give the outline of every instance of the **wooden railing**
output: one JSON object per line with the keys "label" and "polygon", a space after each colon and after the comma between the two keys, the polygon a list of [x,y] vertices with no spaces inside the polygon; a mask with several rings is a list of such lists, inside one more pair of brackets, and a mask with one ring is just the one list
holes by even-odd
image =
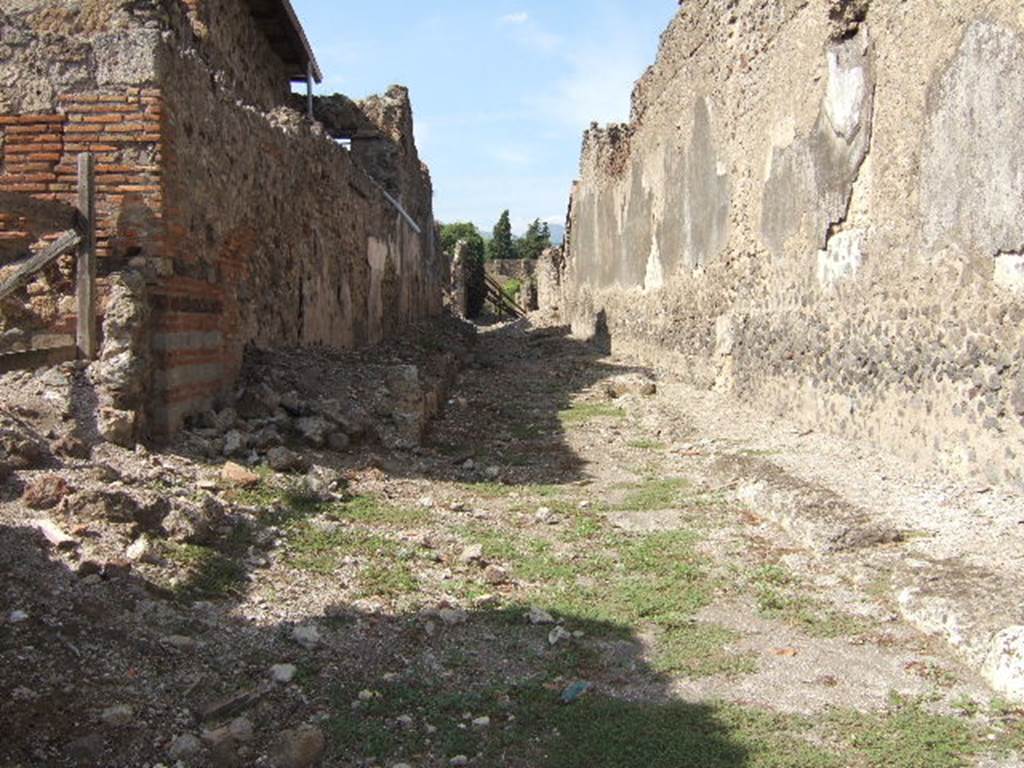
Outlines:
{"label": "wooden railing", "polygon": [[527,313],[518,304],[518,303],[506,294],[502,287],[494,278],[489,275],[485,274],[486,300],[490,302],[497,312],[499,316],[503,316],[507,315],[514,318],[525,318]]}
{"label": "wooden railing", "polygon": [[78,191],[76,220],[73,228],[60,233],[56,239],[42,251],[26,259],[0,287],[0,300],[4,299],[26,284],[33,276],[64,254],[77,250],[76,291],[77,323],[75,340],[70,344],[42,347],[34,346],[0,355],[0,372],[34,367],[76,357],[87,360],[95,359],[97,351],[97,321],[95,295],[96,261],[95,169],[93,157],[89,152],[78,155]]}

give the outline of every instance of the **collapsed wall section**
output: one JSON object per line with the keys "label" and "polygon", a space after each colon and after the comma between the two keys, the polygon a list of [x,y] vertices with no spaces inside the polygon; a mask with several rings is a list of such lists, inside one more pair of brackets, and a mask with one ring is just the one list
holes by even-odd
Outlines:
{"label": "collapsed wall section", "polygon": [[569,239],[557,303],[580,334],[607,326],[613,344],[674,365],[697,383],[724,389],[829,431],[870,440],[910,457],[996,482],[1024,485],[1024,160],[1017,145],[1024,123],[1024,18],[1011,2],[936,4],[918,0],[897,4],[821,0],[773,3],[696,0],[686,3],[663,36],[658,60],[636,86],[631,124],[588,131],[570,212]]}
{"label": "collapsed wall section", "polygon": [[[378,182],[358,167],[348,152],[295,112],[282,108],[268,113],[234,104],[225,92],[194,85],[208,80],[202,60],[185,55],[162,82],[168,115],[165,128],[167,247],[157,268],[168,272],[154,292],[154,349],[158,360],[155,392],[161,405],[156,417],[164,430],[172,429],[201,401],[216,397],[239,371],[245,346],[322,344],[342,349],[376,343],[417,319],[440,312],[443,272],[434,244],[429,177],[423,171],[415,183],[401,188],[419,219],[404,216],[396,198],[389,202]],[[412,114],[407,98],[401,108]]]}
{"label": "collapsed wall section", "polygon": [[[404,89],[392,89],[365,118],[380,128],[375,166],[364,163],[288,104],[295,66],[265,44],[254,8],[276,5],[239,0],[145,0],[111,3],[94,0],[23,0],[14,11],[1,11],[0,100],[0,191],[32,196],[42,203],[74,203],[76,154],[91,151],[97,159],[101,312],[104,331],[119,332],[121,316],[146,325],[104,345],[111,359],[100,362],[136,379],[134,401],[110,404],[132,420],[126,436],[169,433],[232,389],[246,346],[311,345],[349,348],[379,342],[414,321],[441,312],[444,269],[434,241],[430,177],[414,152],[411,105]],[[73,328],[75,306],[67,283],[74,271],[66,264],[42,275],[3,306],[3,330]],[[0,219],[4,253],[26,250],[38,238],[37,225],[10,214]],[[108,312],[109,296],[129,296],[139,307]],[[138,349],[123,348],[127,337]]]}

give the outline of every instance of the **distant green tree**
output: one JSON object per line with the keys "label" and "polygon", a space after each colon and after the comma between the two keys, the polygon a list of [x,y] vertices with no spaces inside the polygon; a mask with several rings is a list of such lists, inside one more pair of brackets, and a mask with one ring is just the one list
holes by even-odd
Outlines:
{"label": "distant green tree", "polygon": [[530,224],[524,236],[520,241],[518,250],[521,258],[528,259],[538,259],[546,248],[551,246],[550,231],[547,223],[542,223],[538,218]]}
{"label": "distant green tree", "polygon": [[455,247],[459,241],[465,241],[468,247],[466,251],[467,267],[467,315],[471,318],[478,317],[483,308],[486,296],[485,273],[484,265],[486,250],[485,242],[475,226],[468,222],[458,222],[441,226],[441,243],[443,251],[451,260],[454,256]]}
{"label": "distant green tree", "polygon": [[493,230],[493,236],[488,245],[488,258],[495,260],[515,258],[515,249],[512,234],[509,210],[504,210]]}

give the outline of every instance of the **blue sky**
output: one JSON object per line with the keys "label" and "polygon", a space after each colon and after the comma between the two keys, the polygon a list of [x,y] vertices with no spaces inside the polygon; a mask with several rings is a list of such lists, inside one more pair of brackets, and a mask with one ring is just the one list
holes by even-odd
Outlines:
{"label": "blue sky", "polygon": [[411,87],[420,155],[430,166],[435,186],[435,216],[441,221],[470,220],[489,232],[503,208],[510,208],[516,230],[535,218],[563,222],[572,180],[577,176],[582,131],[594,120],[602,123],[628,120],[631,85],[654,60],[658,38],[678,8],[677,0],[580,0],[505,2],[494,0],[399,0],[391,2],[342,3],[337,0],[293,0],[326,77],[318,93],[342,92],[356,99],[385,89],[394,82]]}

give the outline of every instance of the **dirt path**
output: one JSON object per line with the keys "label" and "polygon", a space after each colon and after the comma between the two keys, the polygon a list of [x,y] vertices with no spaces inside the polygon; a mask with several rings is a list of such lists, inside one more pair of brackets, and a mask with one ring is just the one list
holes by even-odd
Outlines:
{"label": "dirt path", "polygon": [[[556,328],[532,328],[523,323],[486,331],[425,447],[405,453],[320,454],[312,479],[268,473],[252,489],[216,491],[245,521],[208,546],[168,546],[129,580],[82,578],[23,541],[17,504],[3,505],[5,611],[26,614],[3,627],[0,682],[21,704],[0,708],[0,731],[9,734],[0,765],[303,765],[300,746],[323,735],[327,766],[705,767],[876,767],[1017,766],[1024,743],[1023,713],[997,696],[941,643],[905,623],[891,583],[907,558],[936,556],[949,535],[940,520],[926,539],[908,521],[916,506],[905,499],[878,522],[856,505],[886,498],[862,483],[863,498],[851,501],[825,483],[834,443],[737,410],[729,403],[662,377],[651,394],[652,372],[600,355]],[[149,458],[165,481],[207,490],[219,468],[168,455]],[[810,505],[818,512],[810,534],[799,524]],[[111,706],[125,706],[131,715],[108,723]],[[999,499],[984,501],[995,516]],[[282,753],[282,738],[298,751]]]}

